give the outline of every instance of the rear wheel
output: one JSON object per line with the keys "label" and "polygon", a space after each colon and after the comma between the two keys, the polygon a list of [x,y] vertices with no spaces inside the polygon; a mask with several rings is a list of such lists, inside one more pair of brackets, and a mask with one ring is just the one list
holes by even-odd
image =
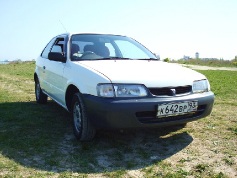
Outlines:
{"label": "rear wheel", "polygon": [[95,130],[87,116],[85,107],[82,99],[79,93],[75,93],[72,100],[72,108],[73,128],[74,134],[77,139],[81,141],[88,141],[93,139],[95,135]]}
{"label": "rear wheel", "polygon": [[176,125],[181,128],[183,128],[187,126],[187,123],[184,123]]}
{"label": "rear wheel", "polygon": [[35,81],[35,95],[37,103],[44,104],[47,102],[47,95],[43,93],[41,87],[40,88],[40,84],[37,78]]}

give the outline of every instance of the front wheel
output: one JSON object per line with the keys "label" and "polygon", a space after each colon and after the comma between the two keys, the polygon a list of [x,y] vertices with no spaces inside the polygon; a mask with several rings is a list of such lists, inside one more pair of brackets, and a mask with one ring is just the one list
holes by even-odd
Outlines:
{"label": "front wheel", "polygon": [[79,93],[75,93],[72,100],[72,111],[73,127],[73,131],[76,138],[81,141],[88,141],[93,139],[95,135],[95,130],[87,116],[85,106]]}
{"label": "front wheel", "polygon": [[41,87],[40,88],[40,84],[37,78],[35,81],[35,92],[36,102],[41,104],[45,104],[47,101],[47,95],[43,93]]}

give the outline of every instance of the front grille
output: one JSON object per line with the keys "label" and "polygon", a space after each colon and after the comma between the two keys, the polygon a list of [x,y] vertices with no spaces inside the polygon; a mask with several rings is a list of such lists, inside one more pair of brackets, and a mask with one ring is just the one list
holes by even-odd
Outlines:
{"label": "front grille", "polygon": [[186,119],[193,118],[197,117],[203,114],[205,110],[206,106],[207,105],[199,105],[198,108],[196,112],[194,112],[182,115],[171,116],[159,118],[156,117],[157,112],[155,111],[150,111],[138,112],[137,111],[136,116],[140,122],[145,124],[148,123],[160,123],[174,121],[182,120]]}
{"label": "front grille", "polygon": [[175,95],[177,95],[189,93],[192,91],[192,86],[189,85],[187,86],[170,87],[156,88],[148,88],[151,94],[155,95],[156,96],[172,96],[175,94],[172,91],[172,89],[175,89],[175,93],[176,91]]}

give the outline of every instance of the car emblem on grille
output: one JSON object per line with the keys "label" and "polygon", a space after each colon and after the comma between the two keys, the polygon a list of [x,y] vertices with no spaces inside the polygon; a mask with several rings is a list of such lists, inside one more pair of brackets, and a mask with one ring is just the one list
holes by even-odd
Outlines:
{"label": "car emblem on grille", "polygon": [[176,95],[176,89],[170,89],[173,97],[174,96]]}

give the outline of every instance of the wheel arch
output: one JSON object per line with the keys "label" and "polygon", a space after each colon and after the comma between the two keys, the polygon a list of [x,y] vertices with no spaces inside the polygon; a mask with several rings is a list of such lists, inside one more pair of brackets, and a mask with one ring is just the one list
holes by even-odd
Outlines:
{"label": "wheel arch", "polygon": [[65,99],[67,108],[70,113],[71,111],[71,104],[73,97],[74,94],[80,92],[79,89],[74,85],[72,84],[68,86],[66,92]]}
{"label": "wheel arch", "polygon": [[36,72],[34,74],[34,81],[37,81],[38,80],[38,76]]}

